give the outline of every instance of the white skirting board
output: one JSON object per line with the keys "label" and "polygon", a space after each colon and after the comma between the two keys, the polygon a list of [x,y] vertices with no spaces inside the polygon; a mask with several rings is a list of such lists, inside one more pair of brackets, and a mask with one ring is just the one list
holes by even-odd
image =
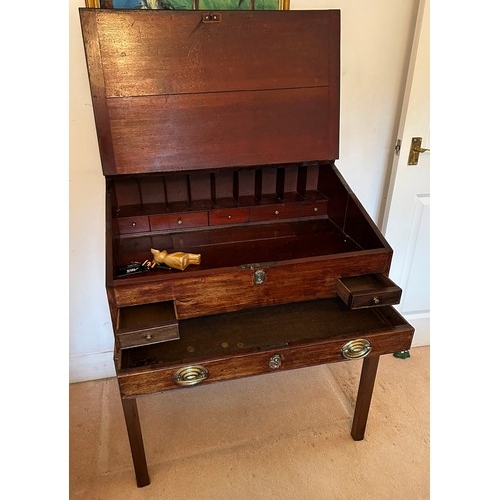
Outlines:
{"label": "white skirting board", "polygon": [[430,345],[430,316],[428,312],[423,314],[412,314],[404,315],[405,319],[415,328],[415,331],[412,343],[412,347],[416,347]]}
{"label": "white skirting board", "polygon": [[93,353],[77,356],[70,357],[69,362],[69,382],[72,383],[82,382],[107,378],[116,376],[115,366],[113,360],[113,351],[106,351],[108,352]]}

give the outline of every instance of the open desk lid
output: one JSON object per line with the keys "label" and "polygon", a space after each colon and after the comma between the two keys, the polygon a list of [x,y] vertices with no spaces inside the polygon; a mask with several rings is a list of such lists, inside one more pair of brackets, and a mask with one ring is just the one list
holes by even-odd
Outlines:
{"label": "open desk lid", "polygon": [[339,151],[340,16],[339,10],[311,11],[174,11],[81,9],[80,13],[96,126],[104,175],[132,174],[337,159]]}

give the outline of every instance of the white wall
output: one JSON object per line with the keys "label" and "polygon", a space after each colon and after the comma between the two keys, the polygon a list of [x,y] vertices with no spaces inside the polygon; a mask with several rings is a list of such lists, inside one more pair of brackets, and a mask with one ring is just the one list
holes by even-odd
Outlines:
{"label": "white wall", "polygon": [[70,0],[70,7],[70,140],[70,184],[69,188],[70,204],[69,208],[70,222],[69,236],[70,240],[70,263],[69,270],[70,292],[69,302],[70,332],[69,352],[70,356],[70,382],[104,378],[115,374],[112,359],[113,337],[104,284],[105,227],[104,208],[104,179],[101,168],[79,19],[78,7],[86,5],[84,0]]}
{"label": "white wall", "polygon": [[[417,0],[291,0],[291,9],[320,9],[339,8],[342,12],[341,133],[339,169],[373,218],[378,222],[383,211],[384,191],[392,156],[398,115],[417,4]],[[70,191],[70,257],[69,279],[70,283],[70,382],[96,379],[115,375],[112,359],[113,337],[104,286],[104,183],[99,157],[77,7],[84,6],[84,0],[70,0]]]}

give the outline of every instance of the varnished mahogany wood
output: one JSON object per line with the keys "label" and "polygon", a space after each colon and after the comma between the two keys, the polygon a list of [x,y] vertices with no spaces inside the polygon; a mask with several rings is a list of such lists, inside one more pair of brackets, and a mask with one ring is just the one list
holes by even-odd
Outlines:
{"label": "varnished mahogany wood", "polygon": [[340,12],[289,11],[285,17],[278,11],[247,12],[243,11],[224,11],[221,23],[202,23],[202,13],[194,11],[177,11],[173,17],[170,11],[135,11],[80,9],[82,24],[103,169],[106,175],[170,171],[291,161],[330,160],[338,157],[338,140],[340,48]]}
{"label": "varnished mahogany wood", "polygon": [[137,486],[142,487],[147,486],[150,482],[141,429],[139,416],[137,406],[136,398],[130,398],[128,399],[122,399],[122,404],[131,451],[136,478]]}
{"label": "varnished mahogany wood", "polygon": [[370,355],[363,360],[362,371],[361,373],[355,409],[351,431],[352,438],[356,441],[363,440],[364,438],[367,422],[376,376],[380,355]]}

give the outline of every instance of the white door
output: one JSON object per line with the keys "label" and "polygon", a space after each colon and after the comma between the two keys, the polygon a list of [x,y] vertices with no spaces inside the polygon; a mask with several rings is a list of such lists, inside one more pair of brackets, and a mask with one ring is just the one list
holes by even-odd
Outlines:
{"label": "white door", "polygon": [[429,324],[430,320],[430,254],[429,250],[430,238],[430,184],[429,179],[430,151],[419,154],[418,165],[408,165],[412,138],[422,138],[421,148],[430,148],[429,71],[429,0],[420,0],[398,135],[400,147],[396,147],[385,211],[382,224],[382,231],[394,251],[390,276],[403,290],[402,300],[397,308],[415,328],[413,346],[430,344]]}

